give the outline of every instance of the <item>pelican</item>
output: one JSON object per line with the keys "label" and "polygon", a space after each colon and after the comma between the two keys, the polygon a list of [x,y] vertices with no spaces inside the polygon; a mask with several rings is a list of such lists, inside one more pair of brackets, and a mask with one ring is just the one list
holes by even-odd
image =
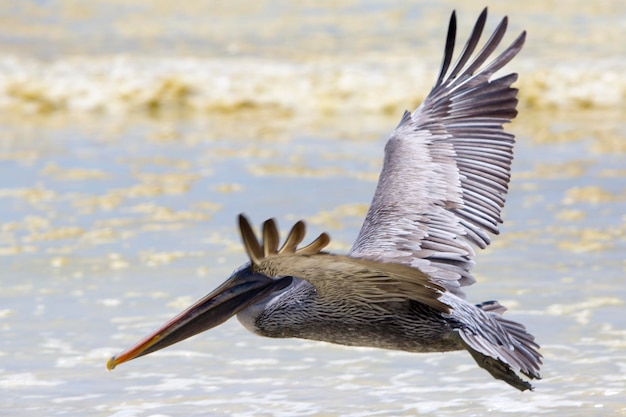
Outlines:
{"label": "pelican", "polygon": [[486,7],[480,15],[462,52],[451,67],[456,35],[455,11],[450,18],[442,65],[435,85],[423,102],[413,113],[406,111],[386,143],[383,166],[372,202],[357,238],[347,255],[332,254],[323,250],[331,240],[325,232],[304,247],[299,246],[305,237],[305,225],[301,220],[293,226],[281,246],[277,226],[273,218],[264,222],[259,239],[243,214],[238,219],[242,241],[249,260],[241,266],[220,286],[130,348],[111,358],[106,365],[109,371],[122,363],[161,349],[219,325],[235,315],[248,330],[261,336],[282,338],[293,337],[347,345],[420,352],[468,351],[478,365],[495,377],[522,391],[533,388],[528,379],[540,379],[539,371],[542,360],[538,345],[522,324],[503,318],[504,307],[495,300],[474,304],[467,301],[462,288],[476,282],[471,272],[477,248],[485,248],[490,242],[490,234],[497,234],[510,176],[514,136],[502,128],[516,116],[517,89],[510,87],[517,79],[515,72],[492,80],[493,74],[507,64],[522,48],[526,35],[523,31],[502,53],[492,58],[507,29],[507,17],[503,18],[479,52],[474,54],[487,18]]}

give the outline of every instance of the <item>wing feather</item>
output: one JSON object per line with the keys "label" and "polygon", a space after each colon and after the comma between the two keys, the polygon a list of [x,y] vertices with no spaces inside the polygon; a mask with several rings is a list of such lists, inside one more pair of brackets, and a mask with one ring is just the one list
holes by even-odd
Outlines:
{"label": "wing feather", "polygon": [[494,73],[506,65],[522,48],[525,38],[524,31],[498,56],[489,61],[506,33],[508,22],[504,17],[479,52],[475,53],[488,16],[486,8],[480,15],[463,49],[455,63],[451,66],[456,34],[456,15],[451,16],[441,69],[434,88],[414,113],[406,113],[386,144],[383,168],[371,205],[359,235],[350,252],[350,256],[378,261],[402,263],[419,268],[456,295],[463,296],[460,287],[476,282],[470,271],[474,263],[474,246],[484,248],[491,242],[489,233],[497,234],[510,176],[510,167],[513,156],[514,135],[504,132],[503,126],[517,115],[517,89],[510,87],[517,79],[517,74],[513,73],[491,80]]}
{"label": "wing feather", "polygon": [[[445,51],[440,72],[437,82],[436,81],[435,86],[440,84],[443,80],[449,68],[450,62],[451,64],[453,54],[456,35],[456,15],[455,11],[453,11],[450,19],[448,32],[446,40]],[[412,114],[405,110],[405,116]]]}

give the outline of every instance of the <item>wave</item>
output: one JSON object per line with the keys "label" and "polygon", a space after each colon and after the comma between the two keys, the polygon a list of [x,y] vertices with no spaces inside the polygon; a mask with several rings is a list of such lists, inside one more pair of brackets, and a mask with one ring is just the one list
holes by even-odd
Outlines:
{"label": "wave", "polygon": [[[230,58],[141,58],[126,56],[108,57],[83,57],[63,58],[48,62],[19,57],[0,57],[0,109],[30,113],[67,112],[100,112],[113,113],[167,111],[210,112],[233,112],[243,108],[276,110],[288,113],[308,112],[326,114],[358,112],[391,114],[416,107],[432,86],[438,67],[409,60],[368,60],[344,62],[331,59],[303,62],[272,61],[265,59],[236,57]],[[606,61],[591,65],[567,63],[549,66],[523,61],[509,70],[521,73],[517,85],[522,105],[537,108],[602,108],[623,106],[626,101],[626,79],[622,75],[626,69],[624,61]]]}

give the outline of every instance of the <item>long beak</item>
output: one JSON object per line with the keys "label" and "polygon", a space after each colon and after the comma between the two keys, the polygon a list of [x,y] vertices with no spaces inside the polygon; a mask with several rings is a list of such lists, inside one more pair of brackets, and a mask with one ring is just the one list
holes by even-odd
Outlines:
{"label": "long beak", "polygon": [[187,309],[133,346],[117,355],[110,358],[107,364],[107,369],[111,370],[120,364],[164,348],[199,333],[217,326],[236,314],[244,308],[274,291],[282,289],[291,284],[293,278],[287,277],[279,279],[273,279],[263,275],[252,273],[248,270],[244,270],[230,278],[215,290],[195,303]]}

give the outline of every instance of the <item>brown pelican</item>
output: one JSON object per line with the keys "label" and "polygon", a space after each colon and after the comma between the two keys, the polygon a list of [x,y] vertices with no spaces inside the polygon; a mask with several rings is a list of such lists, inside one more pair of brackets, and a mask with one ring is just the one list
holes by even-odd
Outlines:
{"label": "brown pelican", "polygon": [[504,307],[494,300],[473,305],[467,301],[461,288],[476,282],[470,271],[474,263],[474,247],[485,248],[491,241],[488,233],[497,234],[509,181],[514,136],[503,131],[503,125],[516,116],[517,90],[510,87],[517,77],[514,73],[492,80],[493,74],[507,64],[522,48],[525,38],[524,31],[498,56],[488,61],[505,34],[508,19],[504,17],[483,47],[472,59],[487,17],[486,8],[480,15],[461,54],[451,68],[456,32],[456,19],[454,11],[450,20],[442,66],[434,87],[422,104],[412,113],[406,111],[386,144],[384,162],[372,203],[356,241],[347,256],[323,252],[330,238],[324,233],[307,246],[299,248],[305,234],[304,222],[296,222],[280,248],[276,223],[270,219],[263,224],[261,240],[257,239],[247,219],[239,215],[239,226],[244,246],[250,260],[237,269],[226,282],[132,347],[109,360],[108,369],[135,358],[156,351],[220,324],[235,314],[247,329],[259,335],[271,337],[296,337],[353,346],[362,346],[418,352],[468,351],[479,365],[493,375],[522,391],[533,387],[517,373],[537,379],[542,356],[537,351],[539,347],[523,325],[503,318]]}

